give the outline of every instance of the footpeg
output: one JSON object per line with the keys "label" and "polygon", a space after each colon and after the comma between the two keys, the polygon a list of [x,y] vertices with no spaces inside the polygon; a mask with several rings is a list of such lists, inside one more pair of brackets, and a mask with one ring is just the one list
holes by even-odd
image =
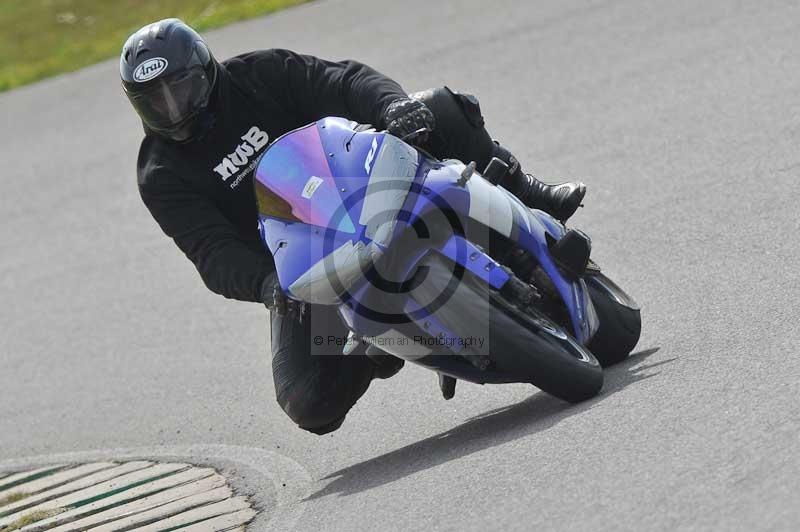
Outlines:
{"label": "footpeg", "polygon": [[456,379],[452,377],[442,374],[438,374],[440,389],[445,400],[449,400],[453,398],[455,394],[456,383]]}

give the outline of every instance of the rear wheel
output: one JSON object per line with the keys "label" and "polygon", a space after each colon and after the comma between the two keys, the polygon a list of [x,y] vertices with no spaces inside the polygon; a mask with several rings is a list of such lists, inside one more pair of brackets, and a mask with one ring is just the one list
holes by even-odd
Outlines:
{"label": "rear wheel", "polygon": [[423,304],[414,294],[442,294],[450,284],[453,292],[448,301],[432,314],[435,318],[462,338],[473,336],[488,324],[488,350],[484,348],[480,354],[488,354],[493,369],[514,376],[520,382],[528,382],[554,396],[570,402],[579,402],[595,396],[602,388],[603,373],[599,363],[591,353],[545,315],[533,309],[522,310],[505,296],[479,279],[466,272],[462,280],[453,284],[452,262],[435,254],[425,259],[425,276],[410,295]]}
{"label": "rear wheel", "polygon": [[592,352],[603,367],[609,366],[620,362],[627,358],[638,342],[641,331],[641,320],[640,309],[633,299],[607,277],[600,273],[586,278],[586,283],[599,320],[599,327],[596,333],[587,346]]}

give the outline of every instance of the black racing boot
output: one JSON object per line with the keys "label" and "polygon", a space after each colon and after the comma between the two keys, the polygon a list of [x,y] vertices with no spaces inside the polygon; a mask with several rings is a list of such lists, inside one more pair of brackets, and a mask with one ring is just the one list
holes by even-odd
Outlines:
{"label": "black racing boot", "polygon": [[508,175],[500,181],[501,185],[521,200],[528,207],[542,210],[563,222],[570,218],[580,206],[586,192],[586,186],[581,182],[570,182],[558,184],[546,184],[539,180],[535,176],[523,173],[519,161],[507,150],[501,146],[495,141],[495,151],[494,156],[499,158],[508,164]]}
{"label": "black racing boot", "polygon": [[583,199],[586,193],[586,186],[581,182],[569,182],[558,184],[547,184],[540,181],[533,175],[525,174],[524,176],[528,181],[527,190],[520,194],[514,194],[529,207],[543,210],[560,221],[564,222],[572,216],[582,204]]}

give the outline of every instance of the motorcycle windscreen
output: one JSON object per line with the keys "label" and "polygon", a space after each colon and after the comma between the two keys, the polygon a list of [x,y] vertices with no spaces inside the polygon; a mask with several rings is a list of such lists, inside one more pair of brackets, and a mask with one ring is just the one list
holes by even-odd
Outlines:
{"label": "motorcycle windscreen", "polygon": [[[417,151],[398,139],[382,133],[354,131],[347,120],[328,118],[292,132],[277,140],[267,151],[259,162],[254,180],[263,239],[273,254],[281,283],[288,292],[298,299],[319,304],[334,304],[342,294],[352,288],[389,243],[397,225],[397,217],[415,180],[419,156]],[[296,232],[289,229],[294,223],[332,229],[336,232]]]}
{"label": "motorcycle windscreen", "polygon": [[[340,163],[333,163],[336,184],[343,195],[344,202],[353,218],[358,220],[357,239],[340,242],[335,248],[327,237],[319,242],[310,239],[310,246],[323,246],[323,253],[317,262],[289,286],[289,292],[299,299],[318,304],[333,304],[341,302],[343,295],[350,292],[366,275],[390,245],[397,229],[399,215],[414,183],[418,167],[419,155],[415,149],[392,136],[365,132],[355,134],[350,141],[350,157],[340,157]],[[349,163],[357,161],[362,169],[370,174],[350,176],[356,172]],[[362,148],[368,148],[366,158],[360,152]],[[309,250],[309,256],[314,256],[314,250]],[[323,134],[323,143],[327,140]]]}
{"label": "motorcycle windscreen", "polygon": [[308,224],[348,233],[356,233],[356,228],[346,210],[329,166],[316,124],[312,124],[292,132],[277,140],[267,151],[259,162],[255,176],[255,189],[259,215],[263,217]]}
{"label": "motorcycle windscreen", "polygon": [[376,137],[371,144],[377,151],[369,176],[366,189],[362,189],[363,198],[358,221],[365,229],[365,237],[385,247],[389,245],[394,234],[399,216],[414,183],[419,165],[419,153],[413,148],[399,139],[390,135],[384,135],[379,150]]}

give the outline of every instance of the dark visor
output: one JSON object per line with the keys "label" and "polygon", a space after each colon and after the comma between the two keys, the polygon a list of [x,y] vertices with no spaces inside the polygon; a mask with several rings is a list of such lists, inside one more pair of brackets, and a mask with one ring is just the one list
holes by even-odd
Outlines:
{"label": "dark visor", "polygon": [[168,130],[180,124],[197,111],[206,106],[211,92],[213,81],[209,79],[206,69],[195,53],[187,68],[178,72],[148,82],[145,87],[139,88],[134,92],[128,90],[128,96],[131,102],[147,126],[155,130]]}

